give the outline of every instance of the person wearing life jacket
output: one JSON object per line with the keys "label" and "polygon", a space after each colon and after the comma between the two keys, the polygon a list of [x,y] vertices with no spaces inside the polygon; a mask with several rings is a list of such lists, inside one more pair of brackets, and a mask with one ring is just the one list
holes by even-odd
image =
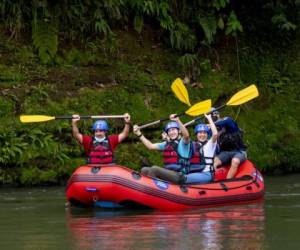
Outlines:
{"label": "person wearing life jacket", "polygon": [[[143,167],[141,171],[142,174],[157,178],[178,184],[179,183],[184,183],[185,179],[185,173],[188,166],[191,155],[191,144],[188,131],[176,115],[177,114],[171,114],[170,117],[171,122],[167,123],[164,130],[167,134],[166,140],[162,142],[158,143],[153,143],[144,136],[139,129],[138,125],[134,125],[133,129],[134,133],[138,136],[143,144],[150,150],[154,150],[161,151],[163,156],[164,167],[155,166],[149,167]],[[183,137],[179,136],[181,131],[182,136]]]}
{"label": "person wearing life jacket", "polygon": [[213,174],[214,170],[213,165],[213,161],[217,145],[218,133],[217,129],[214,123],[210,114],[208,115],[204,114],[208,122],[209,122],[209,126],[205,124],[199,124],[195,126],[194,132],[196,136],[196,140],[192,142],[193,148],[193,152],[192,156],[190,160],[190,165],[188,174],[186,176],[186,184],[199,183],[203,184],[204,183],[210,183],[213,179]]}
{"label": "person wearing life jacket", "polygon": [[247,158],[246,147],[243,141],[243,137],[242,132],[235,121],[229,117],[221,118],[219,112],[213,108],[212,116],[215,121],[215,124],[218,130],[218,147],[219,152],[216,156],[214,160],[214,167],[216,170],[218,166],[230,164],[230,168],[226,178],[229,179],[234,177],[240,164],[244,162]]}
{"label": "person wearing life jacket", "polygon": [[110,164],[114,163],[114,151],[118,144],[124,140],[128,136],[130,128],[130,115],[127,113],[125,113],[124,116],[125,125],[123,131],[119,134],[106,135],[109,129],[107,122],[104,120],[96,120],[92,126],[93,136],[85,135],[81,134],[77,126],[77,122],[81,119],[79,115],[73,115],[72,124],[72,130],[74,138],[78,141],[80,145],[82,145],[85,151],[87,158],[87,164]]}

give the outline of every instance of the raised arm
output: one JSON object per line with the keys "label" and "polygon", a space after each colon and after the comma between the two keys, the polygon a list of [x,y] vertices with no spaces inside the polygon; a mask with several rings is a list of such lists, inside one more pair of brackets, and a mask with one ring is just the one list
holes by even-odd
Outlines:
{"label": "raised arm", "polygon": [[171,114],[170,116],[170,120],[176,121],[178,124],[183,137],[183,140],[185,144],[188,144],[190,140],[189,133],[185,126],[183,124],[178,116],[175,115],[177,114]]}
{"label": "raised arm", "polygon": [[118,136],[118,141],[121,142],[126,138],[128,137],[130,129],[130,115],[127,113],[124,114],[125,118],[124,116],[125,125],[123,130]]}
{"label": "raised arm", "polygon": [[72,118],[72,133],[74,138],[81,144],[82,144],[83,140],[83,136],[79,131],[78,126],[77,128],[77,123],[80,119],[80,116],[78,115],[73,115]]}
{"label": "raised arm", "polygon": [[212,119],[211,114],[207,115],[205,113],[205,116],[209,123],[211,131],[212,131],[212,138],[211,136],[212,142],[216,143],[215,142],[217,141],[218,137],[218,132],[216,127],[215,124]]}
{"label": "raised arm", "polygon": [[149,140],[142,134],[138,125],[134,125],[133,128],[133,130],[134,134],[138,136],[141,141],[146,147],[147,148],[150,150],[159,150],[159,147],[157,143],[153,143]]}

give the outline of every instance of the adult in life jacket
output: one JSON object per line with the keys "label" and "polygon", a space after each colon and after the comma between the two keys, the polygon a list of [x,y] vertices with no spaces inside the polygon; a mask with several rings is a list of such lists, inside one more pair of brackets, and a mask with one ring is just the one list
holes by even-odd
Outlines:
{"label": "adult in life jacket", "polygon": [[192,142],[192,146],[193,152],[192,157],[190,161],[190,166],[188,174],[186,176],[186,184],[197,183],[210,183],[213,179],[213,174],[214,170],[213,165],[213,161],[215,153],[217,146],[218,132],[210,114],[208,115],[204,114],[206,118],[209,123],[209,126],[205,124],[199,124],[195,126],[194,131],[196,136],[196,140]]}
{"label": "adult in life jacket", "polygon": [[167,133],[167,138],[165,141],[158,143],[153,143],[144,136],[139,129],[138,125],[134,125],[133,129],[134,133],[138,136],[142,143],[150,150],[154,150],[161,151],[163,156],[164,167],[155,166],[149,167],[143,167],[141,171],[142,174],[168,181],[177,184],[184,183],[186,170],[188,166],[191,155],[191,142],[189,137],[189,133],[176,114],[171,114],[170,117],[171,122],[168,122],[163,130]]}
{"label": "adult in life jacket", "polygon": [[109,135],[107,134],[109,129],[107,122],[104,120],[96,120],[92,126],[93,136],[85,135],[81,134],[77,126],[77,122],[81,119],[79,115],[73,115],[72,124],[72,132],[74,137],[84,149],[87,157],[87,163],[92,164],[110,164],[114,163],[114,151],[118,144],[124,140],[128,136],[130,129],[130,115],[127,113],[125,113],[124,116],[125,125],[123,131],[119,134],[115,134]]}
{"label": "adult in life jacket", "polygon": [[216,156],[214,160],[214,167],[216,170],[218,166],[230,164],[230,168],[226,178],[229,179],[234,177],[240,164],[244,162],[247,158],[246,149],[242,136],[242,132],[239,128],[237,124],[233,119],[229,117],[221,118],[219,112],[212,107],[212,116],[216,126],[218,130],[218,147],[219,152]]}

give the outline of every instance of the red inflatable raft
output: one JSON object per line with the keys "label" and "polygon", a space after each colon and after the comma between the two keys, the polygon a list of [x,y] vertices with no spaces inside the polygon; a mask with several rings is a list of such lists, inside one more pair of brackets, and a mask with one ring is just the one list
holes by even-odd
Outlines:
{"label": "red inflatable raft", "polygon": [[246,203],[256,201],[262,199],[264,195],[264,180],[260,173],[250,161],[245,161],[239,168],[237,175],[234,179],[226,180],[225,177],[228,171],[228,167],[223,167],[218,169],[215,174],[214,182],[206,184],[175,185],[168,182],[157,179],[144,176],[137,172],[122,166],[116,165],[104,166],[106,165],[90,165],[80,166],[73,174],[69,180],[66,190],[66,195],[68,200],[72,205],[79,206],[86,206],[107,207],[112,208],[121,207],[150,208],[164,210],[176,210],[203,207],[226,205],[227,204]]}

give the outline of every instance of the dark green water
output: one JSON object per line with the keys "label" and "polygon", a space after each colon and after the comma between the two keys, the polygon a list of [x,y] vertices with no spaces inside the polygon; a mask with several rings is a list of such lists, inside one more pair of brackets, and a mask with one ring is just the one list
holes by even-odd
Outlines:
{"label": "dark green water", "polygon": [[151,249],[278,249],[298,249],[300,244],[299,230],[300,226],[300,174],[282,177],[266,178],[266,194],[264,202],[253,204],[193,210],[181,212],[110,211],[69,209],[65,208],[65,201],[64,188],[5,189],[0,189],[0,249]]}

